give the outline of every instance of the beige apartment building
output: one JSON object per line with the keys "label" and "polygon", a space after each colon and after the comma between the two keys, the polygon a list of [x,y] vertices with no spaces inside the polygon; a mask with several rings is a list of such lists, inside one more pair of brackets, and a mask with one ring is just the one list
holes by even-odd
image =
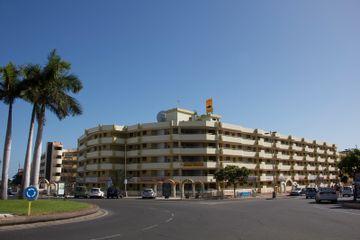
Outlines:
{"label": "beige apartment building", "polygon": [[143,187],[153,187],[160,195],[163,183],[170,183],[172,196],[183,196],[187,191],[194,195],[196,192],[213,191],[220,190],[213,175],[217,170],[228,165],[234,165],[248,168],[251,172],[247,188],[255,189],[260,192],[272,192],[275,186],[277,191],[283,192],[290,189],[294,185],[304,186],[311,185],[331,185],[337,181],[337,173],[336,164],[338,157],[336,146],[331,143],[313,140],[256,129],[247,128],[237,125],[221,122],[221,116],[213,114],[199,115],[192,111],[177,108],[158,113],[158,122],[132,125],[133,126],[101,125],[85,130],[85,134],[78,139],[78,172],[77,183],[89,187],[99,187],[106,188],[109,182],[121,185],[124,178],[128,179],[127,188],[129,195],[138,195]]}
{"label": "beige apartment building", "polygon": [[61,182],[65,183],[65,192],[71,192],[71,190],[74,186],[76,181],[77,171],[77,159],[78,151],[73,149],[64,149],[62,142],[48,142],[46,146],[46,151],[41,155],[40,172],[39,176],[40,178],[41,186],[45,188],[45,185],[53,184],[56,186],[57,183]]}

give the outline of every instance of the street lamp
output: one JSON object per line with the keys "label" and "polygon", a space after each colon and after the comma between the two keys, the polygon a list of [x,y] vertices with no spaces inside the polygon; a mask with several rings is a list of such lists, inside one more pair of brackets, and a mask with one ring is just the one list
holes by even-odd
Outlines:
{"label": "street lamp", "polygon": [[[272,155],[272,159],[273,175],[273,189],[272,198],[276,198],[276,194],[275,187],[276,184],[275,179],[276,172],[275,165],[275,154],[276,154],[274,149],[273,148],[274,146],[272,145],[271,149]],[[276,131],[269,131],[271,132],[266,132],[265,135],[270,135],[270,137],[271,137],[277,133]],[[272,144],[274,144],[273,142]]]}

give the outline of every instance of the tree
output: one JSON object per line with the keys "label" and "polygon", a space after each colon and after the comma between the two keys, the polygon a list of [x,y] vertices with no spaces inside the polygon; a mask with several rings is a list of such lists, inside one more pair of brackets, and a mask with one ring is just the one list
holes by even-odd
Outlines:
{"label": "tree", "polygon": [[344,183],[342,184],[347,184],[349,179],[350,178],[346,175],[342,174],[340,176],[340,182]]}
{"label": "tree", "polygon": [[38,84],[36,88],[36,104],[38,105],[37,120],[37,133],[35,143],[31,173],[31,185],[38,187],[39,174],[41,150],[42,136],[45,123],[45,113],[47,109],[54,113],[59,120],[61,120],[68,116],[73,116],[82,114],[82,108],[78,101],[73,97],[70,94],[78,93],[82,88],[82,84],[78,77],[69,73],[71,68],[71,64],[61,59],[54,49],[49,55],[46,65],[42,68],[39,76],[38,77]]}
{"label": "tree", "polygon": [[25,157],[23,169],[23,174],[20,195],[22,195],[23,190],[29,186],[30,182],[30,175],[32,147],[35,121],[35,115],[39,110],[37,98],[37,89],[40,85],[40,79],[41,67],[38,65],[34,65],[30,64],[22,68],[22,71],[25,78],[23,82],[24,87],[23,88],[24,90],[22,94],[22,98],[33,105],[32,110],[28,137]]}
{"label": "tree", "polygon": [[[360,173],[360,150],[356,148],[355,149],[351,149],[346,152],[346,154],[341,160],[338,164],[338,167],[340,171],[343,175],[346,174],[354,179],[356,175]],[[358,193],[358,190],[354,189],[354,200],[356,201]]]}
{"label": "tree", "polygon": [[247,181],[250,171],[246,168],[244,167],[240,168],[237,166],[229,165],[224,168],[217,171],[214,175],[215,179],[220,182],[224,182],[224,181],[233,185],[234,197],[235,199],[236,195],[236,188],[237,184],[245,184]]}
{"label": "tree", "polygon": [[351,177],[354,178],[357,173],[360,173],[360,150],[358,149],[349,149],[346,154],[341,160],[338,164],[338,167],[342,174],[346,174]]}
{"label": "tree", "polygon": [[11,151],[12,131],[12,118],[13,106],[15,99],[19,97],[21,92],[20,83],[20,78],[21,74],[17,66],[10,62],[4,67],[0,68],[1,79],[0,86],[0,98],[3,102],[9,106],[8,111],[8,116],[6,132],[4,147],[3,160],[2,176],[1,187],[1,199],[7,199],[8,179],[8,172],[10,160]]}
{"label": "tree", "polygon": [[16,173],[13,177],[11,181],[11,185],[13,186],[17,186],[21,185],[23,176],[22,175],[19,171],[18,173]]}

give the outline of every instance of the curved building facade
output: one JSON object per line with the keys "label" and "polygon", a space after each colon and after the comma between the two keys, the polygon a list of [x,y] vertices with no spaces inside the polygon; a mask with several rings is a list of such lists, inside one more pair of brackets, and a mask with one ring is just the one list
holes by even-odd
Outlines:
{"label": "curved building facade", "polygon": [[220,116],[212,114],[199,116],[194,112],[183,109],[175,108],[162,113],[158,118],[159,122],[140,124],[129,126],[103,125],[85,130],[85,134],[78,139],[78,174],[77,183],[92,187],[105,187],[110,184],[121,185],[126,177],[128,194],[138,195],[143,188],[152,187],[160,193],[165,182],[171,189],[171,194],[175,196],[189,192],[194,195],[198,192],[209,191],[219,189],[214,178],[214,173],[219,169],[229,165],[249,168],[250,174],[248,188],[255,188],[262,192],[271,192],[275,186],[278,191],[285,191],[295,184],[302,186],[314,184],[330,185],[337,180],[336,162],[338,158],[336,146],[330,143],[312,140],[255,129],[246,128],[236,125],[221,122]]}

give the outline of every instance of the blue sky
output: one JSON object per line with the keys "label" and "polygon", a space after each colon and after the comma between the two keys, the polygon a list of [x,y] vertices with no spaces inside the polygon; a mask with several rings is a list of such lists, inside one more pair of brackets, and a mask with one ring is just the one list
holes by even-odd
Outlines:
{"label": "blue sky", "polygon": [[[223,116],[223,121],[254,128],[260,128],[303,137],[334,142],[342,149],[360,144],[360,112],[358,108],[360,100],[360,5],[359,1],[199,1],[56,1],[0,1],[0,66],[12,61],[17,64],[44,63],[50,50],[56,48],[61,56],[72,63],[72,70],[83,82],[85,89],[77,96],[84,108],[83,116],[59,121],[48,112],[43,141],[61,140],[68,148],[76,147],[77,139],[85,129],[100,124],[132,124],[155,121],[157,111],[178,106],[203,113],[206,98],[214,97],[215,112]],[[11,174],[23,163],[31,107],[19,99],[14,106],[14,124],[11,163]],[[0,104],[0,151],[2,156],[7,110],[6,105]]]}

